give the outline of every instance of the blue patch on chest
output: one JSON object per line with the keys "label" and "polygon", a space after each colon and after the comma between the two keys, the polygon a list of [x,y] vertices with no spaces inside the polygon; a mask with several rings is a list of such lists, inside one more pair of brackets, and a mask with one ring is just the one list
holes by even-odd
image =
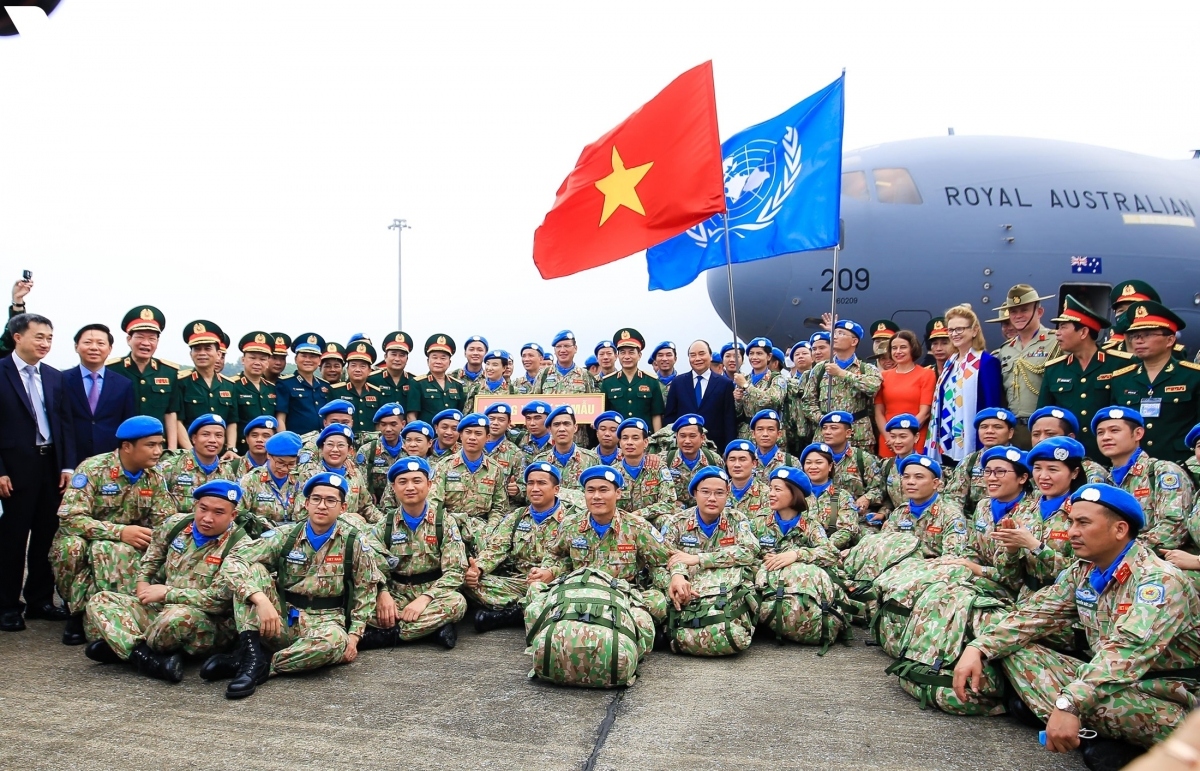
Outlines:
{"label": "blue patch on chest", "polygon": [[293,564],[304,564],[307,560],[306,554],[302,551],[297,550],[287,554],[286,561]]}
{"label": "blue patch on chest", "polygon": [[119,493],[120,489],[118,485],[114,483],[109,483],[102,486],[100,490],[100,495],[115,495]]}
{"label": "blue patch on chest", "polygon": [[685,535],[680,538],[680,545],[684,546],[699,547],[699,541],[697,537],[693,535]]}
{"label": "blue patch on chest", "polygon": [[588,542],[586,538],[582,537],[579,537],[572,540],[571,544],[571,548],[575,549],[586,550],[588,549]]}

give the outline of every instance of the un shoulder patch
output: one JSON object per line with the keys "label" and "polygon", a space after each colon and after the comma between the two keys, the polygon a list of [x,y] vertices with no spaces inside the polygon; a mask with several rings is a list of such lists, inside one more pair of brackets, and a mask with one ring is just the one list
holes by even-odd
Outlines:
{"label": "un shoulder patch", "polygon": [[1166,472],[1159,475],[1159,486],[1165,490],[1174,490],[1179,488],[1180,484],[1180,478],[1178,474],[1171,472]]}
{"label": "un shoulder patch", "polygon": [[72,481],[72,486],[76,489],[82,489],[86,487],[88,483],[88,477],[84,474],[80,473],[73,476]]}
{"label": "un shoulder patch", "polygon": [[961,535],[965,535],[967,531],[966,525],[964,519],[956,519],[953,526],[954,533]]}
{"label": "un shoulder patch", "polygon": [[1136,590],[1136,601],[1141,604],[1148,604],[1157,606],[1162,605],[1165,601],[1165,588],[1162,583],[1152,582],[1148,582],[1139,585]]}
{"label": "un shoulder patch", "polygon": [[651,534],[655,540],[659,543],[664,543],[664,537],[662,533],[657,529],[651,526],[649,529]]}

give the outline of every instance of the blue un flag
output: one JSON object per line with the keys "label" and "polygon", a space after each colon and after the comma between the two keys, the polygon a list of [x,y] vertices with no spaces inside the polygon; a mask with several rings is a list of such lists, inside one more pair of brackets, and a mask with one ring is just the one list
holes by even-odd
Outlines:
{"label": "blue un flag", "polygon": [[688,285],[705,270],[726,264],[726,216],[728,220],[730,262],[747,262],[793,252],[831,248],[837,243],[839,232],[841,163],[844,109],[844,76],[776,117],[738,133],[722,144],[726,211],[646,251],[650,289],[676,289]]}

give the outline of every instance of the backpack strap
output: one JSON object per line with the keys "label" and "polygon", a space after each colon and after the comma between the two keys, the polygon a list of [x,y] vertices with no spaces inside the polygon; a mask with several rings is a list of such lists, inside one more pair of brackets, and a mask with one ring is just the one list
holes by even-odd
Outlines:
{"label": "backpack strap", "polygon": [[350,626],[354,591],[354,563],[359,535],[357,528],[351,527],[347,535],[344,563],[343,590],[345,613],[345,627],[348,632]]}
{"label": "backpack strap", "polygon": [[291,552],[297,542],[301,532],[305,526],[303,523],[297,523],[285,542],[276,563],[275,569],[277,589],[282,597],[284,589],[279,585],[280,577],[283,573],[286,565],[286,558]]}
{"label": "backpack strap", "polygon": [[168,545],[176,539],[194,520],[190,517],[185,517],[173,527],[168,533],[166,541]]}

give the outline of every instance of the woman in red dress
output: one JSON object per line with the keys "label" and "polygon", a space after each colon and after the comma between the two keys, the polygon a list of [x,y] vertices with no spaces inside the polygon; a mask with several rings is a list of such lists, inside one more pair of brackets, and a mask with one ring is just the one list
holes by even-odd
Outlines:
{"label": "woman in red dress", "polygon": [[924,351],[917,336],[909,330],[901,330],[889,342],[889,353],[895,365],[893,369],[881,371],[882,385],[875,397],[875,421],[879,438],[878,457],[889,457],[893,455],[885,440],[885,426],[892,417],[905,413],[915,415],[920,422],[921,428],[916,446],[919,453],[925,445],[936,376],[931,370],[917,365]]}

